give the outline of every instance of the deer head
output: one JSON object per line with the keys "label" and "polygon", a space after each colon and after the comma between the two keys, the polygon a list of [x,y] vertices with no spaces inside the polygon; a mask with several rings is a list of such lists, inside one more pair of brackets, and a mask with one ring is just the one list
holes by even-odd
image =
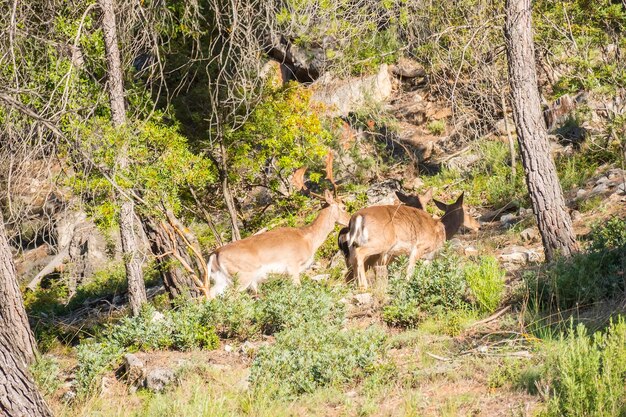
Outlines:
{"label": "deer head", "polygon": [[440,210],[445,211],[441,221],[444,225],[446,232],[446,239],[450,239],[458,230],[462,226],[474,231],[480,230],[480,223],[469,214],[466,207],[463,205],[464,195],[463,192],[453,204],[447,204],[435,199],[433,200],[435,204]]}

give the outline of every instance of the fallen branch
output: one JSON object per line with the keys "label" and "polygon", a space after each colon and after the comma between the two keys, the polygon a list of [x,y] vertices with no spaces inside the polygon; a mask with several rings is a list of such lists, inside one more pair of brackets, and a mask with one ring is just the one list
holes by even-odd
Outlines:
{"label": "fallen branch", "polygon": [[470,328],[485,324],[495,320],[501,316],[509,310],[510,310],[511,306],[509,305],[499,311],[490,316],[486,318],[476,322],[471,325]]}
{"label": "fallen branch", "polygon": [[452,359],[434,354],[429,352],[425,352],[427,355],[435,359],[442,361],[448,362],[452,361]]}
{"label": "fallen branch", "polygon": [[29,282],[26,288],[34,292],[40,283],[43,278],[47,275],[54,272],[57,268],[61,266],[69,256],[69,243]]}

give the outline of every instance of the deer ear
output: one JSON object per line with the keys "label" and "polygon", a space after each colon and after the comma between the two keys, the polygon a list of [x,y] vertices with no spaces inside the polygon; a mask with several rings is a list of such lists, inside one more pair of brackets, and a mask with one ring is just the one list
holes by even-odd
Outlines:
{"label": "deer ear", "polygon": [[447,210],[448,206],[448,205],[435,199],[433,199],[433,201],[437,207],[438,208],[443,211],[445,212]]}
{"label": "deer ear", "polygon": [[427,204],[432,198],[432,188],[429,188],[424,194],[419,197],[420,202],[424,208],[425,208]]}
{"label": "deer ear", "polygon": [[423,209],[424,208],[421,201],[421,198],[417,196],[407,195],[399,191],[396,191],[396,195],[401,202],[410,207],[421,209]]}
{"label": "deer ear", "polygon": [[408,196],[400,191],[396,191],[395,193],[397,197],[401,202],[406,204],[409,197],[410,196]]}
{"label": "deer ear", "polygon": [[457,207],[462,205],[463,204],[464,196],[464,192],[462,192],[460,196],[458,198],[454,204]]}

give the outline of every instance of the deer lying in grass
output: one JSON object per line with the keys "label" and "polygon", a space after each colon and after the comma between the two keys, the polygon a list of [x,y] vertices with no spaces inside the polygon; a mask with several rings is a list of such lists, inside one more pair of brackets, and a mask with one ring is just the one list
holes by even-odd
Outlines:
{"label": "deer lying in grass", "polygon": [[[432,188],[430,188],[422,195],[416,195],[414,196],[405,194],[399,191],[395,193],[400,203],[422,210],[425,210],[427,204],[432,198]],[[338,246],[344,256],[346,264],[349,265],[350,256],[348,243],[349,235],[349,227],[345,227],[340,230],[338,237]],[[365,269],[370,269],[376,265],[379,266],[386,265],[389,260],[389,258],[382,255],[373,255],[365,260]],[[354,273],[354,271],[350,271],[348,277],[350,278],[350,273]]]}
{"label": "deer lying in grass", "polygon": [[[251,289],[256,291],[259,284],[267,278],[269,274],[289,274],[296,285],[300,283],[299,275],[313,263],[315,253],[330,233],[334,230],[335,224],[347,225],[351,216],[346,212],[344,204],[327,190],[323,197],[311,192],[309,194],[325,201],[326,205],[312,223],[303,227],[283,227],[264,232],[220,247],[210,256],[208,264],[214,283],[210,291],[210,299],[222,293],[232,284],[236,276],[239,290]],[[294,176],[297,188],[306,189],[303,181],[304,169],[300,169]],[[327,172],[333,185],[332,174],[327,161]]]}
{"label": "deer lying in grass", "polygon": [[478,230],[480,226],[478,222],[468,214],[463,205],[463,194],[458,198],[454,203],[450,205],[434,200],[437,207],[445,212],[441,219],[434,219],[425,211],[404,205],[371,206],[358,211],[350,218],[348,243],[351,269],[356,272],[359,287],[366,289],[368,285],[365,273],[365,261],[369,256],[380,255],[385,261],[391,256],[399,254],[409,254],[409,259],[407,269],[407,277],[413,274],[416,260],[441,248],[446,240],[450,239],[462,225],[473,230]]}

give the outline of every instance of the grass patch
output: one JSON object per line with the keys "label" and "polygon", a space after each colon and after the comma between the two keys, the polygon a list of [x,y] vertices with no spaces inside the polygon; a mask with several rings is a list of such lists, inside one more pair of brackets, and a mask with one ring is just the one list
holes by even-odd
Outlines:
{"label": "grass patch", "polygon": [[562,259],[536,273],[527,274],[526,278],[530,296],[530,301],[534,310],[540,311],[545,309],[549,310],[555,307],[565,309],[586,305],[624,295],[624,279],[623,275],[626,268],[626,219],[612,218],[601,226],[597,226],[591,231],[587,252],[576,254],[568,259]]}
{"label": "grass patch", "polygon": [[462,328],[463,319],[473,311],[490,314],[499,305],[504,289],[504,272],[494,257],[485,257],[475,261],[463,259],[447,248],[439,254],[432,262],[418,262],[413,276],[405,278],[406,261],[393,264],[390,269],[389,297],[391,301],[383,310],[383,320],[393,326],[408,328],[415,327],[427,317],[436,317],[439,324],[443,323],[445,334],[458,334]]}
{"label": "grass patch", "polygon": [[587,334],[587,330],[582,324],[570,329],[567,335],[562,335],[559,342],[549,356],[547,362],[549,369],[543,380],[543,384],[548,387],[549,400],[543,416],[602,417],[618,417],[626,415],[626,387],[624,383],[626,376],[626,324],[622,318],[616,322],[611,323],[606,332],[597,332],[591,336]]}

